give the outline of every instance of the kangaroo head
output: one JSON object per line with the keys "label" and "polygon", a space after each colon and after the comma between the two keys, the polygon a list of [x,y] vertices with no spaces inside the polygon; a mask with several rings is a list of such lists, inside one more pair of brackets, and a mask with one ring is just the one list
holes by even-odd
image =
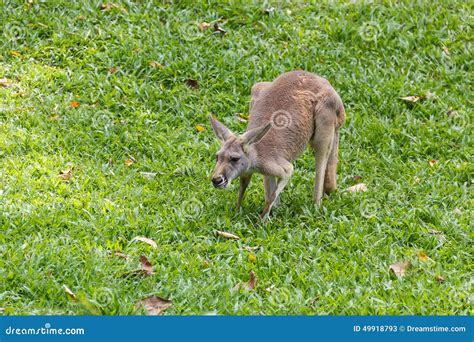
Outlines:
{"label": "kangaroo head", "polygon": [[215,187],[220,189],[228,187],[232,180],[238,177],[252,168],[253,164],[251,153],[252,151],[251,146],[259,141],[267,134],[271,127],[271,123],[248,131],[241,136],[237,136],[233,133],[223,124],[216,119],[211,114],[210,119],[214,132],[221,143],[221,148],[216,155],[216,164],[212,178],[212,182]]}

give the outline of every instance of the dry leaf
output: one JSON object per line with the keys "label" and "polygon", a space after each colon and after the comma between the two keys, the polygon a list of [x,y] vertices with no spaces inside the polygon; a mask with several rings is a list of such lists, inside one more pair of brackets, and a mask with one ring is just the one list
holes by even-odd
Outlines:
{"label": "dry leaf", "polygon": [[108,72],[111,74],[115,74],[119,69],[119,68],[115,66],[110,68],[109,67]]}
{"label": "dry leaf", "polygon": [[192,79],[189,79],[185,80],[186,87],[187,86],[192,89],[198,89],[199,87],[199,82],[196,80]]}
{"label": "dry leaf", "polygon": [[231,233],[226,232],[222,231],[216,231],[218,235],[222,237],[227,239],[238,240],[240,239],[240,237]]}
{"label": "dry leaf", "polygon": [[236,116],[237,120],[244,123],[248,121],[249,117],[249,115],[244,113],[237,113]]}
{"label": "dry leaf", "polygon": [[3,87],[9,87],[11,84],[9,80],[5,78],[1,78],[3,79],[0,79],[0,86]]}
{"label": "dry leaf", "polygon": [[126,259],[130,258],[127,256],[129,255],[127,255],[120,251],[116,250],[114,253],[114,257],[115,256]]}
{"label": "dry leaf", "polygon": [[351,193],[362,192],[366,192],[368,190],[367,186],[363,183],[359,183],[346,189],[346,191]]}
{"label": "dry leaf", "polygon": [[202,132],[206,131],[206,128],[202,125],[199,124],[195,126],[197,132],[201,133]]}
{"label": "dry leaf", "polygon": [[65,285],[63,285],[63,288],[66,294],[69,299],[70,300],[74,302],[77,302],[78,300],[75,294]]}
{"label": "dry leaf", "polygon": [[429,259],[428,255],[424,252],[423,251],[419,251],[417,254],[418,259],[423,262],[427,262]]}
{"label": "dry leaf", "polygon": [[398,277],[404,277],[406,274],[406,272],[412,265],[410,261],[400,261],[390,265],[389,270]]}
{"label": "dry leaf", "polygon": [[415,103],[421,100],[423,98],[419,96],[406,96],[404,97],[400,97],[400,99],[406,102],[413,103]]}
{"label": "dry leaf", "polygon": [[217,22],[215,22],[213,28],[215,32],[217,32],[222,33],[220,34],[224,35],[228,32],[227,31],[223,29],[219,26]]}
{"label": "dry leaf", "polygon": [[251,270],[250,277],[250,278],[246,285],[247,289],[254,289],[256,285],[257,280],[256,277],[255,273],[252,271]]}
{"label": "dry leaf", "polygon": [[146,256],[142,255],[141,257],[140,255],[140,261],[142,269],[146,271],[148,275],[150,275],[154,274],[153,270],[153,266]]}
{"label": "dry leaf", "polygon": [[156,249],[158,247],[156,243],[152,240],[148,238],[139,236],[132,238],[132,241],[140,241],[148,244],[154,248]]}
{"label": "dry leaf", "polygon": [[428,160],[430,161],[428,162],[430,167],[432,167],[438,163],[440,161],[433,159],[432,160]]}
{"label": "dry leaf", "polygon": [[203,22],[198,25],[198,26],[200,30],[206,30],[211,27],[211,24],[210,24],[206,22]]}
{"label": "dry leaf", "polygon": [[262,247],[258,246],[243,246],[243,249],[248,250],[246,251],[253,252],[258,250]]}
{"label": "dry leaf", "polygon": [[78,101],[71,101],[70,103],[70,107],[72,108],[76,108],[80,106],[80,102]]}
{"label": "dry leaf", "polygon": [[354,175],[356,176],[353,176],[353,181],[358,182],[360,182],[362,180],[362,176],[358,175]]}
{"label": "dry leaf", "polygon": [[440,283],[444,283],[445,281],[444,277],[440,275],[436,275],[435,279]]}
{"label": "dry leaf", "polygon": [[155,296],[151,296],[151,297],[146,298],[139,301],[136,305],[137,307],[142,306],[144,307],[147,315],[160,315],[167,309],[172,306],[172,301]]}
{"label": "dry leaf", "polygon": [[122,274],[122,277],[126,278],[142,276],[143,277],[154,275],[153,266],[150,262],[147,257],[142,255],[140,258],[141,268],[128,271]]}
{"label": "dry leaf", "polygon": [[449,49],[445,46],[443,46],[443,48],[442,48],[444,53],[448,56],[450,55]]}
{"label": "dry leaf", "polygon": [[149,66],[153,68],[163,68],[163,65],[157,61],[153,60],[149,62]]}
{"label": "dry leaf", "polygon": [[59,173],[59,176],[62,180],[67,181],[71,180],[72,176],[72,169],[67,169],[69,170],[64,170]]}
{"label": "dry leaf", "polygon": [[233,290],[236,291],[238,291],[241,287],[246,290],[251,290],[255,288],[257,280],[256,277],[255,273],[252,271],[250,273],[250,277],[248,282],[244,284],[238,283],[234,286]]}
{"label": "dry leaf", "polygon": [[127,167],[130,167],[133,163],[134,165],[134,160],[130,158],[130,159],[125,160],[124,163]]}
{"label": "dry leaf", "polygon": [[257,262],[257,258],[255,254],[251,253],[249,253],[248,258],[249,262],[251,263],[255,263]]}

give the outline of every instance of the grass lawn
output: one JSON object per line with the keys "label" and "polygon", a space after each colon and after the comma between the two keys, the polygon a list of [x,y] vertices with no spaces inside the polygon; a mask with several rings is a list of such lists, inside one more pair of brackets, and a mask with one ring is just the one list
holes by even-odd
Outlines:
{"label": "grass lawn", "polygon": [[[32,1],[1,1],[0,102],[0,314],[144,314],[144,310],[135,306],[138,300],[154,295],[174,301],[167,314],[472,314],[473,297],[472,98],[472,4],[467,1],[413,1],[335,2],[322,4],[235,2],[229,4],[206,2],[200,4],[118,1],[101,6],[98,1]],[[282,202],[264,222],[257,218],[264,204],[262,176],[254,177],[240,213],[235,210],[238,181],[227,191],[216,191],[209,180],[219,146],[207,119],[211,112],[236,132],[244,132],[249,103],[251,85],[294,69],[304,69],[326,77],[343,98],[348,117],[342,131],[337,193],[324,197],[322,209],[316,210],[312,203],[314,159],[310,149],[294,163],[295,173],[282,195]],[[403,277],[390,274],[389,265],[408,260],[412,265]],[[146,256],[154,267],[152,275],[129,272],[140,267],[139,256]],[[252,270],[258,279],[254,289],[233,288],[248,281]],[[360,182],[367,184],[367,192],[350,193],[343,190]],[[216,236],[216,229],[239,235],[238,241]],[[139,240],[134,237],[152,238],[157,248]],[[420,96],[415,103],[399,99],[405,96]],[[214,30],[214,22],[227,33]],[[65,285],[76,295],[66,295]],[[129,258],[116,256],[118,250]]]}

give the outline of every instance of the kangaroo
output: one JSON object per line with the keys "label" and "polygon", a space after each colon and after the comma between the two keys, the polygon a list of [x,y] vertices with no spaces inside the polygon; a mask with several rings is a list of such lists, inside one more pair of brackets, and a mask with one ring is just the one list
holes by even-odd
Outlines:
{"label": "kangaroo", "polygon": [[320,206],[322,195],[336,190],[336,171],[338,160],[339,130],[345,119],[345,110],[340,97],[327,80],[314,74],[303,71],[291,71],[283,74],[273,81],[256,83],[251,90],[250,116],[246,132],[239,137],[210,114],[210,119],[213,130],[222,145],[216,156],[216,164],[212,179],[213,186],[220,189],[227,188],[234,178],[240,177],[240,186],[237,204],[239,210],[253,173],[264,174],[265,206],[259,217],[266,218],[273,206],[278,204],[280,194],[288,182],[294,170],[292,163],[304,150],[308,143],[313,147],[316,163],[316,172],[314,190],[314,201],[316,206]]}

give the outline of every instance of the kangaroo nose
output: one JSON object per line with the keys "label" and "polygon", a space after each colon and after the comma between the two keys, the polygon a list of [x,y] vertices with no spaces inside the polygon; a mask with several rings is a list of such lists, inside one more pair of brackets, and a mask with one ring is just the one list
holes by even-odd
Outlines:
{"label": "kangaroo nose", "polygon": [[215,185],[219,185],[223,180],[223,176],[216,176],[218,177],[213,177],[212,179],[212,183]]}
{"label": "kangaroo nose", "polygon": [[219,176],[213,177],[212,180],[213,185],[216,187],[222,186],[225,182],[225,177],[221,175]]}

